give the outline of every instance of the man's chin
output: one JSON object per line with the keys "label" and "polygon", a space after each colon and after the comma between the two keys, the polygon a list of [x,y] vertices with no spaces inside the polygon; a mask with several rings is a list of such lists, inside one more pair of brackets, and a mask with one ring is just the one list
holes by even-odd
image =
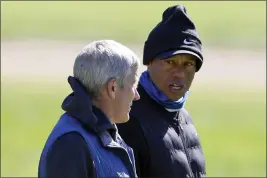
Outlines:
{"label": "man's chin", "polygon": [[183,97],[183,95],[181,96],[180,94],[179,96],[175,95],[171,95],[167,96],[168,98],[169,99],[175,101],[176,101]]}
{"label": "man's chin", "polygon": [[129,121],[129,114],[125,115],[127,116],[122,117],[119,119],[118,119],[117,123],[120,124],[125,123]]}
{"label": "man's chin", "polygon": [[183,97],[185,93],[186,92],[176,92],[168,91],[163,93],[168,97],[168,99],[175,101],[176,101]]}

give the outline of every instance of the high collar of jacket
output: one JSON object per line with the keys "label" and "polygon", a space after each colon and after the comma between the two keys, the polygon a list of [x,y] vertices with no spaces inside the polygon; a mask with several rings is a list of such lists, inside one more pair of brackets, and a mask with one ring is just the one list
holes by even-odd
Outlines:
{"label": "high collar of jacket", "polygon": [[63,102],[61,108],[68,114],[73,117],[77,119],[86,127],[98,133],[103,133],[104,131],[108,131],[114,137],[115,137],[117,130],[115,124],[112,124],[105,114],[98,108],[92,105],[92,103],[91,99],[83,86],[75,77],[69,76],[68,78],[68,82],[72,88],[73,92],[66,97]]}

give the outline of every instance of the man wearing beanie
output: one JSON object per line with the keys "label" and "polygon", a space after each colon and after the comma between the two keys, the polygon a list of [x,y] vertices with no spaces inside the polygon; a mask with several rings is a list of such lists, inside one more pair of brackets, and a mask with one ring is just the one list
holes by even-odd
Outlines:
{"label": "man wearing beanie", "polygon": [[134,101],[131,109],[129,122],[118,125],[119,133],[127,144],[134,149],[138,177],[176,177],[205,177],[206,173],[205,166],[205,161],[199,137],[189,114],[184,107],[195,73],[199,71],[203,62],[202,49],[202,45],[193,22],[189,17],[184,6],[180,5],[176,5],[168,8],[163,13],[162,20],[150,33],[144,45],[143,58],[143,64],[147,66],[147,71],[142,73],[138,86],[138,91],[140,95],[140,100]]}

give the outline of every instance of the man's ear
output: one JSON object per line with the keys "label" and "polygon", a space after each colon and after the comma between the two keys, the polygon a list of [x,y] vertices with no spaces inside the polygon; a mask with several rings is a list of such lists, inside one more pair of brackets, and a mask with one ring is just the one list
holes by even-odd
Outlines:
{"label": "man's ear", "polygon": [[107,84],[107,93],[108,97],[112,98],[110,99],[115,99],[115,95],[116,91],[118,88],[118,84],[116,80],[114,79],[112,79],[108,81]]}
{"label": "man's ear", "polygon": [[155,60],[150,61],[146,66],[147,66],[147,70],[149,71],[154,61]]}

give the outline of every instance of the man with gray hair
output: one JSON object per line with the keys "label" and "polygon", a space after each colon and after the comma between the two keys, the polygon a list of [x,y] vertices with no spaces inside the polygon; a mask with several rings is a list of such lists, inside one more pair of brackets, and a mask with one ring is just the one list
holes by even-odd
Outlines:
{"label": "man with gray hair", "polygon": [[116,123],[126,123],[129,119],[129,113],[131,106],[133,100],[139,100],[139,95],[135,86],[137,79],[137,71],[140,65],[138,57],[129,49],[123,45],[113,40],[102,40],[92,42],[84,48],[76,58],[73,71],[74,77],[69,76],[68,81],[73,91],[71,94],[66,97],[62,104],[62,108],[65,112],[60,118],[50,134],[42,152],[38,170],[38,177],[43,177],[47,178],[58,177],[70,178],[77,177],[81,178],[98,177],[136,177],[135,165],[135,161],[132,149],[124,143],[117,131]]}

